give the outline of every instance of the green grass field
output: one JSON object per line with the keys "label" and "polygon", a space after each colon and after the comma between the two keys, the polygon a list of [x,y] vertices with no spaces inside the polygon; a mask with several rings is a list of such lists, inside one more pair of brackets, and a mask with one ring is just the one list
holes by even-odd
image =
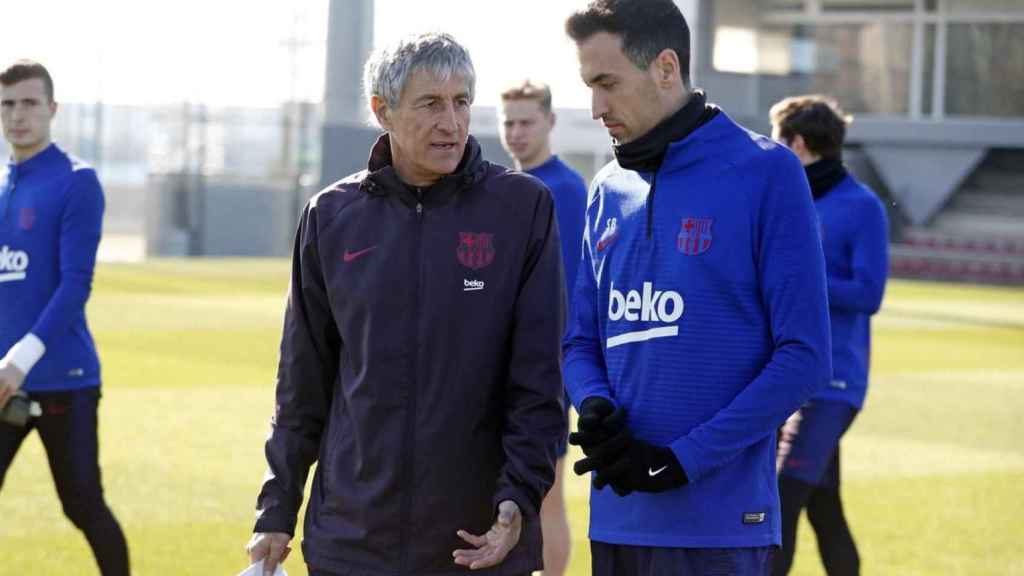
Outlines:
{"label": "green grass field", "polygon": [[[126,531],[136,575],[233,575],[247,564],[243,548],[251,530],[254,500],[264,468],[262,448],[273,403],[273,380],[288,267],[284,261],[157,261],[141,265],[102,265],[88,311],[104,364],[104,397],[101,407],[101,454],[107,497]],[[867,575],[1024,574],[1024,424],[1024,290],[892,282],[874,333],[873,381],[867,405],[843,443],[844,498]],[[62,515],[38,437],[32,435],[11,467],[0,500],[0,575],[97,574],[85,541]],[[572,476],[567,483],[575,541],[571,575],[589,575],[586,481]],[[808,526],[802,526],[795,575],[823,575]],[[285,565],[291,575],[306,575],[298,549]]]}

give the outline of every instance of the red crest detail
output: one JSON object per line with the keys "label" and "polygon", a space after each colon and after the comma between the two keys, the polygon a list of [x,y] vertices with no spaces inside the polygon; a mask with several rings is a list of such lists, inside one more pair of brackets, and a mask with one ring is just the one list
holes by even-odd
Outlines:
{"label": "red crest detail", "polygon": [[459,232],[459,244],[457,248],[457,258],[462,265],[473,270],[481,269],[488,266],[493,262],[495,255],[493,244],[493,234],[486,233]]}
{"label": "red crest detail", "polygon": [[677,238],[677,249],[684,254],[689,255],[698,255],[708,250],[712,243],[712,237],[711,230],[714,219],[708,218],[698,218],[688,217],[682,219],[681,226],[681,230]]}
{"label": "red crest detail", "polygon": [[30,230],[33,228],[36,218],[36,214],[34,208],[21,208],[19,215],[19,228],[23,230]]}

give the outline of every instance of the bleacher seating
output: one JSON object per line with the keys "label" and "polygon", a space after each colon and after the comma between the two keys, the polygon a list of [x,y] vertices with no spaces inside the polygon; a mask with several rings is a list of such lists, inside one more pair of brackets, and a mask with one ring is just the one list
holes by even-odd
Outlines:
{"label": "bleacher seating", "polygon": [[892,247],[891,268],[894,275],[900,276],[996,283],[1024,284],[1024,161],[1016,151],[995,151],[990,154],[928,227],[904,229]]}

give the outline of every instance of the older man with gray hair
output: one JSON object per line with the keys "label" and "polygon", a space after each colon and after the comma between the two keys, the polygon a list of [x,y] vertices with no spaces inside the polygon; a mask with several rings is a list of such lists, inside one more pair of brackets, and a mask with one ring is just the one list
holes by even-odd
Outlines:
{"label": "older man with gray hair", "polygon": [[483,161],[479,143],[467,133],[476,77],[468,52],[446,33],[411,37],[375,53],[365,67],[366,92],[374,117],[385,132],[371,149],[367,169],[341,180],[314,197],[304,209],[297,234],[277,379],[276,408],[266,448],[269,470],[258,498],[255,533],[247,548],[252,561],[263,560],[266,575],[287,555],[310,466],[318,461],[304,525],[303,553],[311,574],[408,575],[490,574],[522,576],[542,567],[539,505],[554,480],[555,451],[565,427],[559,359],[565,300],[557,225],[551,195],[537,179]]}

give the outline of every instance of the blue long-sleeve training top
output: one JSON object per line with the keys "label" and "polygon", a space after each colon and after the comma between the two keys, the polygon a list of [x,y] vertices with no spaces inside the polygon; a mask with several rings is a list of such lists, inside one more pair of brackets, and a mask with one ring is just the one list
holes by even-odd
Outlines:
{"label": "blue long-sleeve training top", "polygon": [[86,324],[85,305],[90,294],[97,249],[101,234],[104,200],[101,186],[93,169],[53,144],[21,163],[9,163],[0,174],[0,356],[31,333],[45,345],[45,353],[28,373],[22,387],[27,391],[69,390],[100,385],[100,369],[93,339]]}
{"label": "blue long-sleeve training top", "polygon": [[830,384],[818,394],[816,398],[843,401],[859,409],[863,406],[867,390],[870,355],[870,318],[880,308],[888,275],[888,224],[884,207],[876,195],[852,176],[848,175],[814,203],[820,219],[826,265],[831,323],[833,374]]}
{"label": "blue long-sleeve training top", "polygon": [[[619,498],[612,490],[591,491],[591,539],[616,544],[679,547],[747,547],[780,544],[780,520],[775,468],[775,432],[788,416],[824,386],[831,376],[829,330],[825,273],[817,219],[804,171],[793,153],[765,137],[747,131],[721,113],[682,140],[671,143],[656,175],[622,169],[614,160],[597,175],[591,188],[573,324],[565,341],[565,383],[576,406],[589,396],[604,396],[627,409],[629,427],[635,436],[673,450],[691,483],[663,493],[638,493]],[[652,232],[648,238],[646,205],[652,180],[656,181]]]}
{"label": "blue long-sleeve training top", "polygon": [[573,288],[576,278],[581,255],[581,251],[587,195],[587,188],[583,178],[556,155],[552,155],[546,162],[525,172],[540,179],[549,189],[554,201],[560,236],[568,299],[567,311],[572,309]]}

